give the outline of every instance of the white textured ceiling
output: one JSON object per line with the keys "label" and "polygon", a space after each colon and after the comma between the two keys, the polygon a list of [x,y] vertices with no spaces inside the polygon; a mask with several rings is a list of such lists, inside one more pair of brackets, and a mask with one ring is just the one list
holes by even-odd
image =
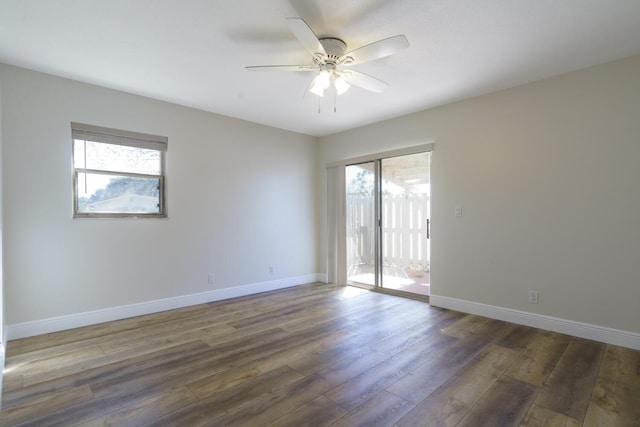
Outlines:
{"label": "white textured ceiling", "polygon": [[[640,53],[640,0],[99,0],[0,0],[0,62],[14,65],[310,135],[326,135],[432,107]],[[337,99],[337,112],[333,113],[333,97],[324,97],[320,114],[316,96],[302,97],[312,76],[306,73],[247,72],[245,65],[311,64],[308,54],[288,29],[285,17],[302,17],[318,35],[342,38],[350,50],[392,35],[405,34],[412,46],[392,56],[351,68],[373,75],[391,84],[382,95],[354,87]]]}

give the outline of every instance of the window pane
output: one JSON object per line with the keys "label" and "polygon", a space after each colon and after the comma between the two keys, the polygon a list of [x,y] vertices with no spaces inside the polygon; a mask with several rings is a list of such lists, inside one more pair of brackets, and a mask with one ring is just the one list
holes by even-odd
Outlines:
{"label": "window pane", "polygon": [[145,178],[122,175],[113,175],[89,173],[78,173],[77,177],[78,213],[116,213],[139,214],[155,214],[160,213],[160,187],[161,183],[159,178]]}
{"label": "window pane", "polygon": [[94,142],[74,139],[74,167],[78,168],[142,174],[155,175],[161,175],[161,152],[157,150]]}

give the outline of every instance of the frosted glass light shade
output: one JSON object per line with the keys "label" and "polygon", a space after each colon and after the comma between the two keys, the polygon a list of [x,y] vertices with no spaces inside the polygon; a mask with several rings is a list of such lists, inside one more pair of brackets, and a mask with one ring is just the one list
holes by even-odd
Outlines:
{"label": "frosted glass light shade", "polygon": [[322,97],[326,89],[330,86],[331,80],[329,73],[326,71],[321,71],[314,79],[311,86],[310,92],[318,96]]}
{"label": "frosted glass light shade", "polygon": [[341,95],[347,91],[350,87],[350,85],[342,75],[340,75],[334,79],[334,84],[338,95]]}

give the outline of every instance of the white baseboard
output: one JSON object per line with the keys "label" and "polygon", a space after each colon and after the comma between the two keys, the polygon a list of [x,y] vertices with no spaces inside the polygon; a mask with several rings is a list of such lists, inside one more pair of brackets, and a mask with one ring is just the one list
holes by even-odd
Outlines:
{"label": "white baseboard", "polygon": [[620,330],[558,318],[527,312],[483,304],[465,300],[435,295],[430,295],[430,301],[431,305],[490,318],[565,334],[633,349],[640,350],[640,334],[632,332]]}
{"label": "white baseboard", "polygon": [[322,274],[309,274],[294,277],[271,281],[214,290],[205,292],[162,299],[98,310],[9,325],[7,329],[7,340],[23,338],[116,320],[195,305],[264,292],[271,291],[322,280]]}

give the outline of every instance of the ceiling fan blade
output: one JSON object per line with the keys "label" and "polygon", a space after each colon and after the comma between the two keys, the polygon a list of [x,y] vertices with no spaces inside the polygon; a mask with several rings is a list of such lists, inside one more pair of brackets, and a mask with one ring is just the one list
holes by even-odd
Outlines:
{"label": "ceiling fan blade", "polygon": [[288,2],[296,12],[297,16],[305,17],[308,21],[316,27],[324,28],[325,24],[325,16],[327,11],[327,7],[321,7],[320,2],[316,1],[302,0],[288,0]]}
{"label": "ceiling fan blade", "polygon": [[358,64],[382,58],[390,55],[409,47],[409,43],[407,39],[404,35],[399,35],[377,41],[354,50],[345,54],[342,58],[352,58],[352,60],[345,61],[345,64]]}
{"label": "ceiling fan blade", "polygon": [[367,74],[353,70],[341,70],[341,74],[343,75],[345,79],[348,83],[373,92],[380,93],[384,91],[389,85],[385,82],[379,79]]}
{"label": "ceiling fan blade", "polygon": [[324,48],[315,34],[303,19],[299,18],[286,18],[289,26],[292,32],[305,48],[312,56],[318,53],[326,54]]}
{"label": "ceiling fan blade", "polygon": [[295,71],[293,72],[300,71],[313,71],[317,69],[317,67],[306,65],[274,65],[272,66],[246,66],[245,69],[249,71]]}

